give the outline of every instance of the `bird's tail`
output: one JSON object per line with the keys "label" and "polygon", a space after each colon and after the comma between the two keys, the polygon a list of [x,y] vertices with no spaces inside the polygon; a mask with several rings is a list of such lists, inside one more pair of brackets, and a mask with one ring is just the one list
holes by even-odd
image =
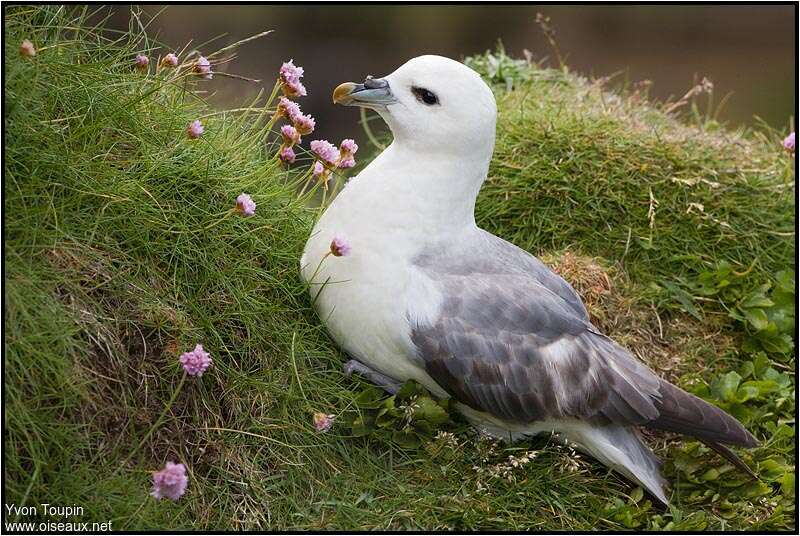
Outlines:
{"label": "bird's tail", "polygon": [[575,444],[582,450],[607,466],[619,472],[628,478],[640,484],[662,503],[668,506],[668,501],[664,492],[665,481],[660,472],[661,463],[649,447],[643,443],[635,429],[614,424],[602,425],[577,422],[560,430],[559,433]]}
{"label": "bird's tail", "polygon": [[721,409],[663,380],[660,380],[660,399],[655,403],[660,415],[656,419],[646,423],[647,427],[659,429],[693,436],[707,443],[728,444],[752,448],[758,446],[758,441],[734,418]]}

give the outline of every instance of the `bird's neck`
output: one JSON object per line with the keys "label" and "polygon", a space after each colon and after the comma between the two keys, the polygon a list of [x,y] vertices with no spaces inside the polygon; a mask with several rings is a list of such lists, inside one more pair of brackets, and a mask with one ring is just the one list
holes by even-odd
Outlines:
{"label": "bird's neck", "polygon": [[486,177],[491,156],[491,149],[456,155],[413,151],[395,142],[376,158],[357,178],[348,188],[361,191],[352,193],[370,200],[371,206],[367,209],[376,220],[384,222],[388,225],[402,225],[417,228],[426,233],[441,233],[454,232],[475,226],[474,212],[476,199],[481,186]]}

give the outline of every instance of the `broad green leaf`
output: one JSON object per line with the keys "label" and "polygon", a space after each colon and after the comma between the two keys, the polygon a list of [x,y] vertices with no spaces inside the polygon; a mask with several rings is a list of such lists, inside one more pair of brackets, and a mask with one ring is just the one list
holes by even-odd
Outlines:
{"label": "broad green leaf", "polygon": [[421,442],[419,438],[415,433],[408,431],[395,431],[392,435],[392,440],[402,448],[412,449],[420,447]]}
{"label": "broad green leaf", "polygon": [[749,382],[740,386],[737,392],[736,397],[737,402],[743,403],[747,401],[758,397],[761,393],[760,389],[752,384],[752,382]]}
{"label": "broad green leaf", "polygon": [[776,273],[776,283],[778,288],[785,292],[791,293],[795,293],[795,274],[794,270],[783,270]]}
{"label": "broad green leaf", "polygon": [[763,309],[757,308],[752,309],[743,309],[742,311],[746,319],[754,329],[759,330],[766,329],[769,323],[766,313]]}
{"label": "broad green leaf", "polygon": [[714,392],[721,400],[728,401],[734,400],[738,387],[741,381],[741,376],[734,371],[732,371],[720,377],[714,385]]}
{"label": "broad green leaf", "polygon": [[786,472],[783,477],[781,484],[781,488],[784,493],[790,496],[795,496],[795,476],[794,472]]}
{"label": "broad green leaf", "polygon": [[446,422],[448,418],[447,412],[432,399],[428,397],[420,397],[414,402],[417,407],[414,412],[415,419],[422,419],[434,424],[440,424]]}
{"label": "broad green leaf", "polygon": [[742,300],[740,307],[747,309],[748,308],[763,308],[772,307],[774,304],[774,302],[761,293],[751,293]]}

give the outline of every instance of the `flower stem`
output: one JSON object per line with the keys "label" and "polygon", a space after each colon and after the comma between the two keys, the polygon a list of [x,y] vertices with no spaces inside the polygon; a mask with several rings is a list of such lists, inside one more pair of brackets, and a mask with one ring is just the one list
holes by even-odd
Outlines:
{"label": "flower stem", "polygon": [[151,427],[139,443],[118,467],[118,470],[126,465],[131,459],[141,448],[149,438],[158,428],[162,423],[167,413],[173,404],[181,390],[186,380],[187,374],[184,372],[177,387],[174,390],[171,397],[165,406],[157,420]]}
{"label": "flower stem", "polygon": [[224,221],[232,214],[236,211],[235,207],[234,209],[229,209],[222,218],[210,224],[203,229],[204,231],[207,230],[211,229],[213,227],[218,225]]}
{"label": "flower stem", "polygon": [[312,284],[314,279],[318,273],[322,265],[322,263],[333,253],[329,250],[322,258],[319,263],[315,271],[309,279],[309,286]]}

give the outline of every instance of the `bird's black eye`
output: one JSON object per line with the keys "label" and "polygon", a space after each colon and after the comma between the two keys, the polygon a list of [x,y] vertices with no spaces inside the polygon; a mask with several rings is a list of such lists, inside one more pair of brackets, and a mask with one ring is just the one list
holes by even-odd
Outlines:
{"label": "bird's black eye", "polygon": [[418,101],[419,101],[427,105],[434,105],[439,103],[439,99],[435,94],[428,90],[424,88],[416,87],[412,87],[412,91],[416,97]]}

